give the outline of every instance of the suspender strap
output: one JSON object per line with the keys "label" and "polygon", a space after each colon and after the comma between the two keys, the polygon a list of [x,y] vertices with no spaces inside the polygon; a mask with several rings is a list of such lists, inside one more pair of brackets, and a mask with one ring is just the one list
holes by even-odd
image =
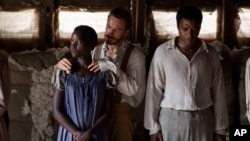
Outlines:
{"label": "suspender strap", "polygon": [[[127,64],[131,53],[134,48],[134,47],[131,43],[126,49],[125,54],[124,54],[120,68],[121,70],[126,71]],[[117,104],[120,104],[121,102],[122,97],[122,93],[118,92],[120,91],[115,90],[114,102]]]}
{"label": "suspender strap", "polygon": [[121,66],[120,65],[121,70],[126,71],[127,64],[131,53],[134,48],[134,47],[131,43],[126,49],[126,51],[123,57],[122,61]]}

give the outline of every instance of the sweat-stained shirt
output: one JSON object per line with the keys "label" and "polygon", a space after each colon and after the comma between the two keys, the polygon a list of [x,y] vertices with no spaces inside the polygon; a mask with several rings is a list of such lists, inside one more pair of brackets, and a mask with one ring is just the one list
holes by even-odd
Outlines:
{"label": "sweat-stained shirt", "polygon": [[172,108],[176,110],[191,111],[203,110],[209,107],[213,106],[215,122],[215,132],[221,134],[225,134],[228,126],[228,117],[225,94],[224,91],[224,82],[223,73],[218,54],[214,48],[207,45],[204,41],[191,60],[188,59],[175,45],[175,38],[160,45],[156,50],[151,63],[147,84],[146,99],[145,107],[144,124],[145,128],[150,130],[150,135],[162,129],[159,123],[159,113],[162,108]]}

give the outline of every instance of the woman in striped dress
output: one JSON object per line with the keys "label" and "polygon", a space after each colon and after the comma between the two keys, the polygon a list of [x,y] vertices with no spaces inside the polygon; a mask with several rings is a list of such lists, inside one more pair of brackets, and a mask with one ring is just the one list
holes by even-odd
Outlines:
{"label": "woman in striped dress", "polygon": [[58,134],[57,141],[108,141],[108,137],[109,133],[106,124],[111,112],[111,106],[109,101],[110,99],[108,94],[105,94],[107,82],[107,74],[110,74],[110,72],[98,72],[88,71],[87,66],[92,62],[91,55],[91,51],[95,46],[97,42],[97,35],[95,31],[90,27],[81,25],[75,28],[73,33],[71,37],[70,54],[72,63],[71,73],[67,74],[63,70],[55,69],[53,73],[52,84],[54,84],[56,89],[54,94],[53,101],[53,114],[55,118],[60,124]]}

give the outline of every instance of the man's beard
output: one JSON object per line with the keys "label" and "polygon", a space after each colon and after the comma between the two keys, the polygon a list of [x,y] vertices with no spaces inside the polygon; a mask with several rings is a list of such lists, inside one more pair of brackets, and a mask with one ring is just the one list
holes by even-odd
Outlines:
{"label": "man's beard", "polygon": [[113,45],[119,42],[119,40],[111,36],[107,35],[105,35],[106,39],[106,43],[110,45]]}

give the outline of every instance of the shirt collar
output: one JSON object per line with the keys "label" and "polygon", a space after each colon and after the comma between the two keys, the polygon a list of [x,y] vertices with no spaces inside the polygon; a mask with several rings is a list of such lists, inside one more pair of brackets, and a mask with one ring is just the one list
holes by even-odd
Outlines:
{"label": "shirt collar", "polygon": [[[167,46],[167,50],[176,48],[175,43],[175,41],[177,37],[174,38],[170,40],[168,40],[170,41],[166,43],[169,44]],[[201,44],[200,51],[206,51],[208,54],[209,51],[206,43],[204,43],[206,42],[200,39],[202,43]]]}
{"label": "shirt collar", "polygon": [[[118,57],[119,55],[124,53],[126,49],[129,45],[130,43],[130,41],[126,40],[124,40],[118,50],[115,56],[114,55],[114,59],[117,55]],[[102,49],[105,51],[107,51],[108,50],[107,45],[106,41],[105,43],[104,41]]]}

